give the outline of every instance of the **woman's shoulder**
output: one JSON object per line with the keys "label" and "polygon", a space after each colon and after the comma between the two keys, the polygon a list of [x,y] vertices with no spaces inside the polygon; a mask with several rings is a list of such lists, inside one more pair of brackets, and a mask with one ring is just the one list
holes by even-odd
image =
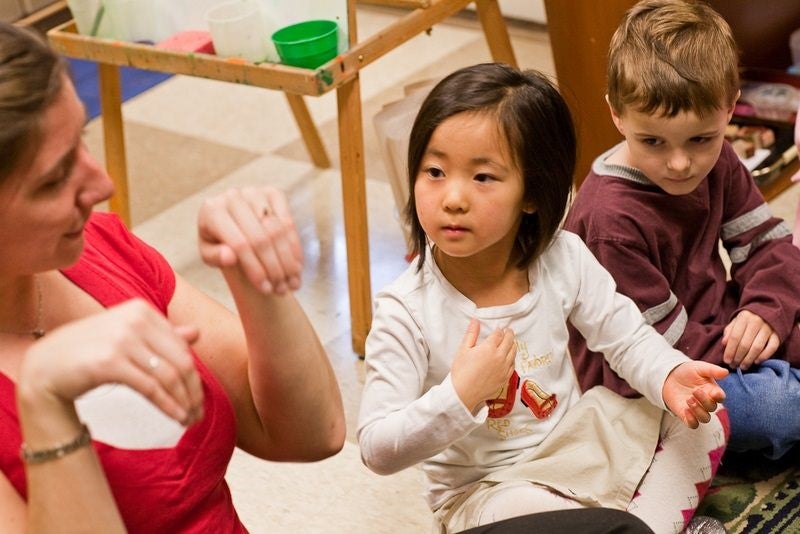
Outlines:
{"label": "woman's shoulder", "polygon": [[91,214],[84,228],[84,235],[88,249],[97,249],[109,255],[128,254],[140,247],[141,243],[125,225],[118,215],[113,213],[96,211]]}
{"label": "woman's shoulder", "polygon": [[116,214],[101,212],[94,212],[87,222],[84,232],[85,240],[85,249],[82,259],[95,263],[99,261],[104,262],[109,262],[123,269],[131,270],[143,275],[149,275],[168,268],[167,262],[160,253],[133,234]]}
{"label": "woman's shoulder", "polygon": [[65,275],[78,285],[88,291],[104,304],[108,306],[135,296],[141,296],[151,301],[161,309],[165,309],[174,290],[175,278],[173,271],[164,257],[154,249],[135,236],[115,213],[95,212],[89,218],[84,229],[85,246],[77,263],[63,271]]}

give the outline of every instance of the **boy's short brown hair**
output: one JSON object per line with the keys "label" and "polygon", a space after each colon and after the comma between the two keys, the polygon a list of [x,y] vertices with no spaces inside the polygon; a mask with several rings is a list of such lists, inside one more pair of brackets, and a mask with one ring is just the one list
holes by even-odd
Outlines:
{"label": "boy's short brown hair", "polygon": [[723,18],[704,2],[679,0],[642,0],[628,11],[611,40],[607,73],[607,91],[609,102],[617,114],[623,115],[627,108],[644,113],[656,113],[671,117],[683,111],[691,111],[701,116],[718,109],[734,105],[739,90],[738,49],[729,26]]}

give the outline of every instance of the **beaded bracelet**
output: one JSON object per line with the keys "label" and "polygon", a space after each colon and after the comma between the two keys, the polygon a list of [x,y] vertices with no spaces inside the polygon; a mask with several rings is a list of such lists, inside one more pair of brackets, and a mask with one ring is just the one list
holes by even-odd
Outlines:
{"label": "beaded bracelet", "polygon": [[20,456],[27,464],[37,464],[60,458],[79,449],[88,445],[91,441],[91,436],[88,427],[82,423],[81,431],[79,435],[71,441],[52,448],[39,450],[31,450],[23,443],[20,449]]}

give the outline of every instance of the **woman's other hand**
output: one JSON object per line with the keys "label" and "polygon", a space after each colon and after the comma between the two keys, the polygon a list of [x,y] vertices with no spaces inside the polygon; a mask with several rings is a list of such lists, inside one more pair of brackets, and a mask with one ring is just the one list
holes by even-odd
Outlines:
{"label": "woman's other hand", "polygon": [[17,390],[21,409],[29,408],[43,415],[52,410],[71,409],[73,401],[83,394],[103,384],[122,383],[143,395],[166,414],[184,425],[197,421],[203,414],[203,389],[189,347],[199,336],[194,327],[174,327],[164,316],[143,300],[134,299],[56,329],[30,346],[25,355],[18,379]]}

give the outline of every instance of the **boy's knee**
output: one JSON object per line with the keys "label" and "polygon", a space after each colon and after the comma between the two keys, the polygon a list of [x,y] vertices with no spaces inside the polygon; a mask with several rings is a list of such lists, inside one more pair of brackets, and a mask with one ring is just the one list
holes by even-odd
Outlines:
{"label": "boy's knee", "polygon": [[771,413],[783,411],[795,412],[792,405],[786,403],[800,399],[800,370],[792,368],[785,360],[770,360],[746,372],[737,370],[718,382],[726,394],[725,404],[732,412],[745,410],[763,413],[767,411]]}
{"label": "boy's knee", "polygon": [[800,440],[800,410],[795,409],[800,398],[800,371],[791,368],[787,362],[778,360],[771,360],[745,373],[738,370],[719,382],[726,393],[725,405],[727,409],[730,422],[730,449],[739,451],[750,450],[763,450],[767,456],[775,458],[780,457],[795,443]]}

